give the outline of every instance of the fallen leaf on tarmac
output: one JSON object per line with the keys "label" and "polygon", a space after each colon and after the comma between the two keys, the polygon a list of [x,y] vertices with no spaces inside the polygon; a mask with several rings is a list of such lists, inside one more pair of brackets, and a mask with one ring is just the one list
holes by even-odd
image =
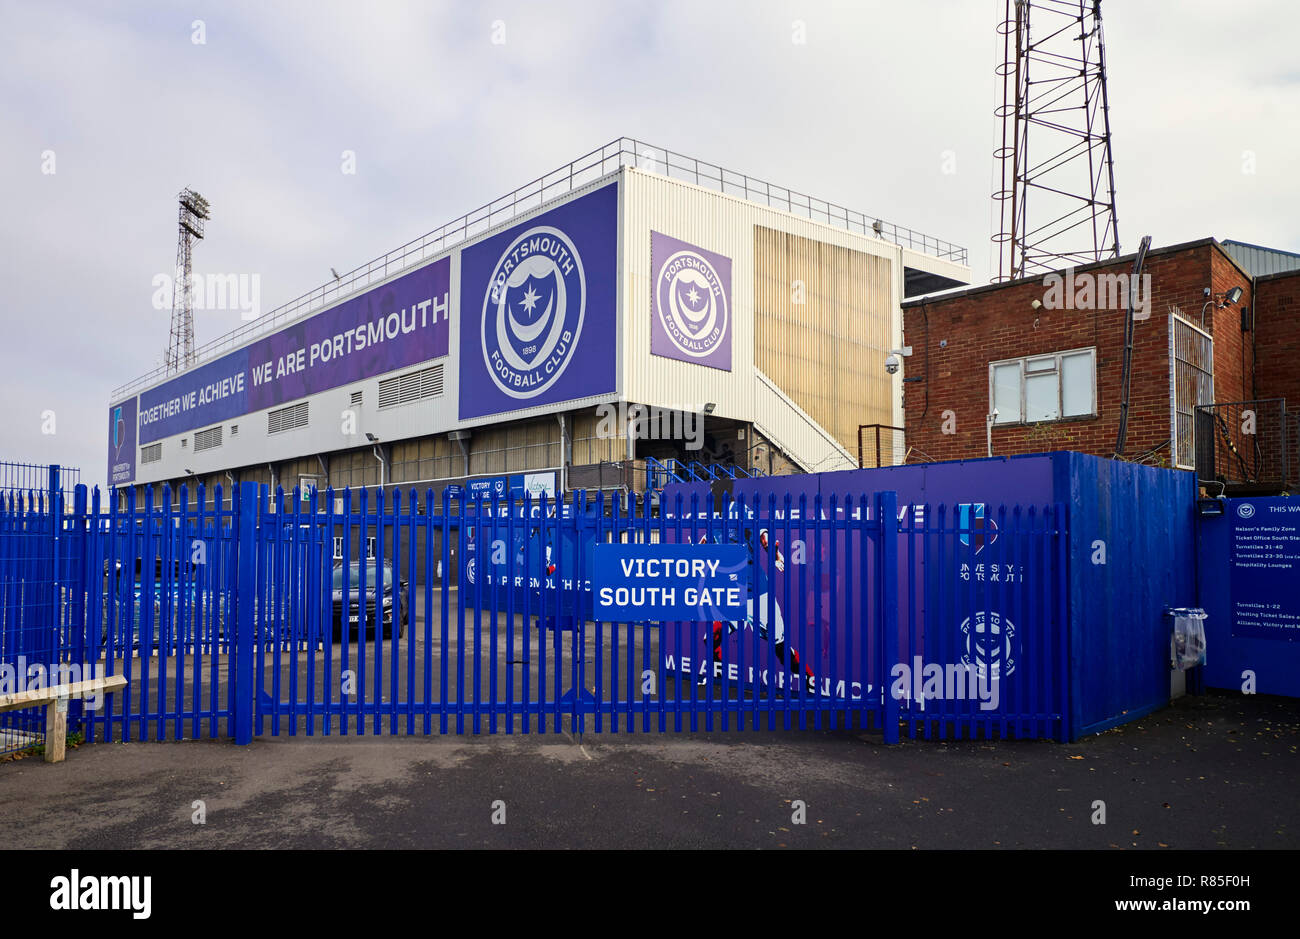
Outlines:
{"label": "fallen leaf on tarmac", "polygon": [[1081,755],[1073,755],[1068,757],[1068,759],[1075,760],[1082,760],[1085,758]]}

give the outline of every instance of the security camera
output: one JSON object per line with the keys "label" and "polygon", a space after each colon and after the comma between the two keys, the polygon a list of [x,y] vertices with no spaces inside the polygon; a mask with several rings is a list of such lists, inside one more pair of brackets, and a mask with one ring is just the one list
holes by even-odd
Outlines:
{"label": "security camera", "polygon": [[894,374],[898,372],[901,366],[901,360],[898,355],[890,352],[885,361],[885,368],[888,374]]}

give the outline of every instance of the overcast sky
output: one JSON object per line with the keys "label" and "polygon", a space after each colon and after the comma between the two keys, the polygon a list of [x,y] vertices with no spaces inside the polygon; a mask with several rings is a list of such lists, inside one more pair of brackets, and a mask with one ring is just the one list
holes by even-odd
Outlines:
{"label": "overcast sky", "polygon": [[[967,246],[977,284],[992,274],[992,181],[1002,0],[583,2],[249,2],[59,3],[0,1],[0,254],[5,272],[2,338],[9,432],[0,459],[79,465],[85,482],[103,483],[110,391],[162,363],[171,310],[153,307],[154,277],[172,272],[176,247],[176,192],[189,185],[211,200],[213,216],[195,257],[195,272],[258,274],[265,312],[375,257],[620,136],[637,137]],[[1213,235],[1300,251],[1300,4],[1288,0],[1108,0],[1104,4],[1121,243],[1127,252],[1148,232],[1156,247]],[[241,324],[238,312],[199,311],[195,329],[199,345]],[[355,174],[343,173],[343,151],[355,152]]]}

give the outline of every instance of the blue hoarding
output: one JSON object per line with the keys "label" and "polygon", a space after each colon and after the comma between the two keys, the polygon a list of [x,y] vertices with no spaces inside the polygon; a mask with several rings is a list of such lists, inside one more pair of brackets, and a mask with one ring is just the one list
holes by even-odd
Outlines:
{"label": "blue hoarding", "polygon": [[709,622],[742,620],[747,614],[746,606],[749,559],[745,546],[726,544],[597,544],[592,549],[594,619],[611,622],[630,622],[653,620]]}
{"label": "blue hoarding", "polygon": [[613,392],[616,387],[617,184],[610,184],[461,251],[459,417],[465,419]]}

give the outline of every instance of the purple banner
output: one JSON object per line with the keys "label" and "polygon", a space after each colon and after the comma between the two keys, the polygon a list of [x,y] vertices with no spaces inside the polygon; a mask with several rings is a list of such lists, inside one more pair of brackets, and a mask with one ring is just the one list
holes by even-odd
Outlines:
{"label": "purple banner", "polygon": [[450,258],[444,258],[290,326],[140,395],[140,443],[147,443],[448,354]]}
{"label": "purple banner", "polygon": [[466,419],[616,391],[617,184],[611,184],[465,249],[461,255],[459,417]]}
{"label": "purple banner", "polygon": [[137,398],[133,397],[110,407],[108,443],[108,481],[110,486],[128,484],[134,480],[136,464],[137,412]]}
{"label": "purple banner", "polygon": [[731,259],[660,233],[651,231],[651,262],[653,274],[651,329],[651,352],[655,355],[731,371]]}

